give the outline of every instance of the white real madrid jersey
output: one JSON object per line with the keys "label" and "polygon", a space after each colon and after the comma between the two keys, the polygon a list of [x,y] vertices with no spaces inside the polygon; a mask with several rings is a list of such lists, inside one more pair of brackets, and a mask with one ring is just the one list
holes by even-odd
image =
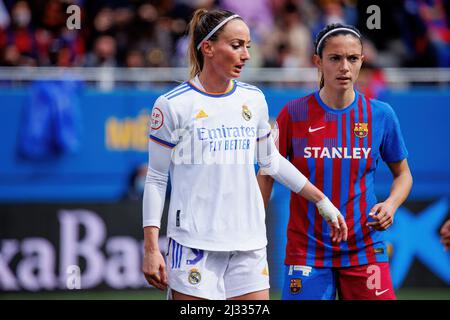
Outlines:
{"label": "white real madrid jersey", "polygon": [[158,98],[153,106],[150,137],[153,141],[172,149],[170,170],[171,192],[167,232],[167,236],[188,247],[214,251],[252,250],[266,246],[265,210],[262,197],[257,183],[254,166],[256,141],[269,137],[270,131],[267,103],[263,94],[258,88],[244,83],[233,81],[228,91],[221,94],[213,94],[204,92],[197,78],[179,86]]}

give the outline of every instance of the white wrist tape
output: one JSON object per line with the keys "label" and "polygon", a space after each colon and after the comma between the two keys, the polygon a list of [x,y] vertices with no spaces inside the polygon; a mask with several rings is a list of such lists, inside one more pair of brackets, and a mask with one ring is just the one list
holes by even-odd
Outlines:
{"label": "white wrist tape", "polygon": [[325,198],[317,202],[316,205],[321,216],[328,221],[335,222],[337,222],[338,216],[342,214],[339,211],[327,197],[325,197]]}

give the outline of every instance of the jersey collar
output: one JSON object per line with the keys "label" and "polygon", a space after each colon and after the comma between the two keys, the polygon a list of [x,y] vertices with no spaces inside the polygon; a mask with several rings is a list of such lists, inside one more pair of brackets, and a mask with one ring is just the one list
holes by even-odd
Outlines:
{"label": "jersey collar", "polygon": [[341,109],[335,109],[330,107],[324,103],[320,97],[319,90],[314,93],[316,100],[318,103],[325,111],[339,114],[344,113],[352,109],[356,106],[357,106],[360,93],[356,90],[354,90],[355,94],[355,97],[352,103],[345,107]]}
{"label": "jersey collar", "polygon": [[232,94],[236,89],[236,84],[235,80],[230,80],[232,81],[232,85],[227,91],[220,93],[211,93],[204,90],[195,85],[192,80],[191,80],[186,83],[192,88],[192,89],[202,94],[210,97],[214,97],[216,98],[228,96]]}

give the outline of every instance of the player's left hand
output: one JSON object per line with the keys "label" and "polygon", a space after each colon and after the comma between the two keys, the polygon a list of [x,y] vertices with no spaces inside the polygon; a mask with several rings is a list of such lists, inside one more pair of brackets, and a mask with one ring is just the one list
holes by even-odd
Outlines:
{"label": "player's left hand", "polygon": [[394,221],[394,215],[396,210],[393,205],[386,202],[382,202],[375,205],[370,211],[369,216],[373,218],[374,222],[368,222],[366,225],[379,231],[384,231],[388,229],[392,225]]}

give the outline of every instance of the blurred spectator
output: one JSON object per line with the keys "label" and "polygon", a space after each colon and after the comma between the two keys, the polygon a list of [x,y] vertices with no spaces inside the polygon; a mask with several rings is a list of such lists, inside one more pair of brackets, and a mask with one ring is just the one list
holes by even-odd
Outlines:
{"label": "blurred spectator", "polygon": [[323,0],[319,2],[322,9],[323,14],[322,19],[322,21],[325,25],[337,23],[341,23],[343,24],[347,23],[345,19],[345,13],[344,8],[341,2],[342,1],[334,0]]}
{"label": "blurred spectator", "polygon": [[450,67],[450,31],[448,17],[446,15],[444,4],[442,0],[432,0],[426,1],[420,0],[418,3],[419,14],[425,25],[427,37],[436,53],[437,59],[437,67]]}
{"label": "blurred spectator", "polygon": [[381,67],[402,67],[425,66],[431,66],[435,63],[435,59],[430,48],[426,34],[426,29],[418,14],[417,0],[395,1],[384,1],[377,4],[382,15],[381,22],[381,30],[375,29],[368,29],[366,18],[368,17],[366,10],[373,2],[369,0],[360,0],[357,5],[359,17],[357,26],[365,36],[373,42],[378,51],[378,61]]}
{"label": "blurred spectator", "polygon": [[178,40],[175,45],[175,49],[173,59],[173,63],[172,65],[176,67],[187,67],[188,64],[187,55],[189,44],[188,38],[187,36],[183,36],[178,39]]}
{"label": "blurred spectator", "polygon": [[125,60],[125,67],[132,68],[138,68],[143,67],[145,66],[144,57],[141,51],[134,49],[132,49],[127,52]]}
{"label": "blurred spectator", "polygon": [[11,18],[12,22],[9,28],[4,31],[4,35],[2,37],[4,42],[3,45],[5,49],[4,54],[4,61],[11,64],[12,60],[17,61],[17,59],[11,59],[18,53],[20,57],[18,59],[20,65],[33,65],[37,64],[37,54],[34,29],[31,24],[31,11],[27,1],[18,1],[13,6],[11,12]]}
{"label": "blurred spectator", "polygon": [[52,32],[56,35],[61,32],[63,27],[65,27],[66,21],[66,16],[65,9],[62,2],[58,0],[50,0],[45,3],[44,9],[41,20],[42,26],[46,29]]}
{"label": "blurred spectator", "polygon": [[127,52],[129,48],[129,40],[132,36],[130,30],[132,23],[135,18],[135,15],[133,11],[130,7],[121,7],[114,9],[113,13],[114,25],[115,26],[113,35],[116,40],[117,44],[117,61],[124,61]]}
{"label": "blurred spectator", "polygon": [[287,2],[277,20],[273,30],[265,39],[263,53],[265,61],[265,66],[276,67],[309,67],[313,64],[311,62],[312,50],[311,45],[312,41],[310,31],[303,22],[300,15],[298,7],[293,2]]}
{"label": "blurred spectator", "polygon": [[214,5],[214,1],[201,1],[181,0],[176,1],[170,1],[171,6],[167,8],[167,15],[171,20],[170,25],[171,35],[173,46],[173,52],[170,62],[171,66],[180,67],[186,67],[187,65],[188,40],[187,36],[188,24],[195,9],[199,7],[213,9]]}
{"label": "blurred spectator", "polygon": [[1,64],[5,66],[19,66],[24,64],[21,60],[21,55],[16,46],[12,45],[10,45],[5,48],[4,48],[2,57]]}
{"label": "blurred spectator", "polygon": [[10,18],[6,8],[4,4],[3,0],[0,0],[0,29],[5,29],[9,26],[10,22]]}
{"label": "blurred spectator", "polygon": [[419,5],[418,1],[405,0],[405,11],[398,14],[399,21],[398,25],[400,32],[399,37],[407,50],[407,56],[402,66],[409,67],[417,66],[426,67],[433,67],[437,65],[436,56],[430,44],[430,40],[427,34],[427,28],[419,13]]}
{"label": "blurred spectator", "polygon": [[113,34],[114,15],[112,9],[108,7],[106,7],[101,9],[95,17],[93,22],[94,28],[93,36],[97,36],[105,34]]}
{"label": "blurred spectator", "polygon": [[127,198],[130,200],[141,200],[143,196],[145,184],[147,173],[148,166],[145,162],[144,164],[138,165],[133,171],[130,177],[128,190],[127,194]]}
{"label": "blurred spectator", "polygon": [[264,44],[264,40],[271,36],[274,25],[274,16],[272,10],[272,0],[259,0],[251,1],[229,0],[221,0],[220,3],[221,8],[235,12],[241,16],[246,22],[250,29],[252,43],[249,50],[251,57],[247,64],[252,67],[262,67],[265,59],[262,47]]}
{"label": "blurred spectator", "polygon": [[[228,0],[105,0],[95,1],[73,0],[0,0],[0,65],[80,66],[87,65],[132,66],[157,67],[186,66],[187,46],[186,38],[187,24],[194,10],[200,7],[211,9],[218,7],[234,11],[241,15],[250,27],[252,41],[250,67],[310,67],[313,50],[310,45],[318,30],[327,24],[336,22],[354,24],[359,28],[365,37],[371,40],[377,52],[377,67],[412,67],[431,66],[450,67],[450,57],[449,2],[444,0],[413,0],[376,2],[382,13],[381,30],[367,28],[367,8],[374,3],[370,0],[256,0],[250,1]],[[66,26],[67,6],[77,4],[81,9],[82,30],[68,30]]]}
{"label": "blurred spectator", "polygon": [[85,66],[88,67],[116,67],[117,65],[116,57],[117,49],[117,44],[115,38],[111,36],[107,35],[102,35],[97,38],[94,43],[94,48],[93,52],[88,55]]}
{"label": "blurred spectator", "polygon": [[344,15],[346,23],[352,25],[356,25],[358,20],[358,15],[357,4],[358,0],[343,0],[344,5],[343,9],[344,11]]}
{"label": "blurred spectator", "polygon": [[238,14],[244,19],[249,27],[252,34],[252,42],[260,42],[262,37],[268,34],[272,28],[274,23],[274,18],[272,13],[270,0],[256,0],[252,1],[232,0],[220,0],[220,6],[224,9],[229,10]]}
{"label": "blurred spectator", "polygon": [[52,43],[54,39],[53,36],[50,31],[43,28],[38,28],[36,31],[35,35],[36,43],[38,58],[39,65],[44,66],[48,65],[52,65],[52,62],[50,60],[50,48]]}
{"label": "blurred spectator", "polygon": [[368,64],[364,64],[360,72],[356,86],[356,88],[370,99],[383,99],[379,97],[387,90],[387,85],[384,73],[382,69],[370,63],[366,63]]}
{"label": "blurred spectator", "polygon": [[364,60],[356,86],[357,89],[364,94],[369,98],[373,98],[380,99],[380,96],[384,93],[387,88],[387,85],[384,73],[377,63],[378,59],[378,53],[374,45],[369,40],[365,39],[363,41],[363,48]]}
{"label": "blurred spectator", "polygon": [[316,23],[312,27],[313,34],[315,35],[324,27],[329,24],[337,23],[346,24],[344,7],[342,2],[338,0],[319,0],[319,7],[320,15]]}
{"label": "blurred spectator", "polygon": [[170,66],[170,59],[172,55],[172,47],[170,25],[170,21],[167,17],[159,18],[157,8],[147,2],[138,7],[137,16],[137,37],[135,46],[144,53],[146,65],[152,67],[165,67]]}

